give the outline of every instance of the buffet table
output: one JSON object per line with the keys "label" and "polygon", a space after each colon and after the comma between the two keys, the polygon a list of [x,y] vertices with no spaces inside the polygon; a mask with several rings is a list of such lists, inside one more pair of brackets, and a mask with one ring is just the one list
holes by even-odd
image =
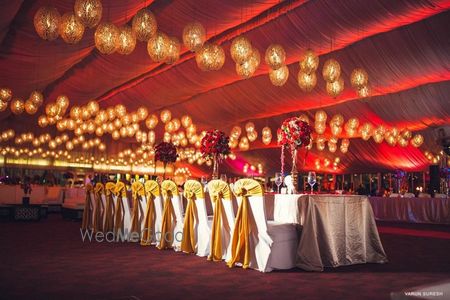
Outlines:
{"label": "buffet table", "polygon": [[273,210],[273,218],[275,222],[292,223],[300,224],[303,228],[297,252],[297,266],[307,271],[322,271],[324,267],[333,267],[364,263],[387,263],[387,258],[378,235],[374,217],[368,198],[364,196],[330,195],[291,195],[277,194],[275,195],[266,195],[265,205],[267,213]]}
{"label": "buffet table", "polygon": [[425,223],[450,224],[450,215],[449,198],[411,198],[395,197],[391,198],[381,197],[370,197],[369,200],[373,209],[376,219],[384,221],[396,221],[414,223]]}

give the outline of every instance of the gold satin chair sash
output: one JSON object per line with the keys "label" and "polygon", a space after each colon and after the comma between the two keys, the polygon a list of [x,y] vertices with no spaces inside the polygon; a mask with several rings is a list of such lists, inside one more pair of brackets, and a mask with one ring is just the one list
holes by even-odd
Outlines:
{"label": "gold satin chair sash", "polygon": [[174,196],[179,196],[178,188],[174,182],[169,180],[164,180],[161,185],[161,189],[164,202],[162,221],[161,235],[159,244],[157,248],[161,250],[166,249],[172,248],[173,238],[173,219],[175,214],[171,199]]}
{"label": "gold satin chair sash", "polygon": [[226,264],[231,268],[237,263],[241,263],[244,269],[249,267],[251,259],[250,246],[250,210],[249,197],[254,196],[263,196],[263,188],[258,182],[252,179],[240,179],[234,185],[234,192],[237,197],[241,197],[241,202],[239,206],[235,222],[231,244],[232,257]]}
{"label": "gold satin chair sash", "polygon": [[104,231],[105,233],[112,232],[114,229],[114,213],[115,209],[114,202],[112,196],[114,193],[115,187],[115,183],[111,182],[107,182],[105,186],[106,205],[105,210],[105,216]]}
{"label": "gold satin chair sash", "polygon": [[124,183],[122,182],[117,182],[115,186],[114,193],[116,195],[117,199],[117,204],[115,210],[115,214],[114,231],[118,236],[123,229],[124,225],[124,209],[122,199],[127,196],[126,195],[126,188]]}
{"label": "gold satin chair sash", "polygon": [[208,185],[209,193],[214,206],[214,213],[212,226],[211,239],[211,249],[209,257],[208,255],[208,260],[217,261],[221,261],[222,259],[223,248],[222,243],[222,232],[223,220],[224,216],[222,200],[223,199],[231,201],[231,192],[228,184],[221,180],[212,180]]}
{"label": "gold satin chair sash", "polygon": [[102,194],[104,194],[104,187],[102,183],[97,183],[95,186],[94,191],[94,195],[95,207],[94,211],[95,213],[93,221],[93,224],[94,232],[102,232],[103,230],[103,219],[104,209],[102,199]]}
{"label": "gold satin chair sash", "polygon": [[85,230],[92,228],[92,210],[91,206],[92,200],[91,195],[93,188],[91,184],[87,184],[86,187],[86,195],[84,207],[82,225],[82,229]]}
{"label": "gold satin chair sash", "polygon": [[155,229],[155,213],[156,215],[154,200],[156,197],[160,196],[160,188],[157,182],[153,180],[146,181],[144,186],[146,195],[147,203],[145,215],[144,225],[143,232],[141,240],[141,245],[146,246],[150,245],[152,237],[156,234]]}
{"label": "gold satin chair sash", "polygon": [[140,236],[141,232],[141,226],[140,217],[143,213],[141,210],[140,202],[145,194],[144,186],[141,182],[137,181],[132,184],[131,190],[132,188],[132,194],[133,206],[131,216],[132,214],[131,221],[131,232],[137,232]]}
{"label": "gold satin chair sash", "polygon": [[181,243],[181,250],[186,253],[194,253],[196,248],[195,231],[194,226],[196,219],[198,220],[198,216],[196,216],[197,210],[195,200],[198,199],[204,199],[204,193],[202,185],[198,181],[192,180],[187,180],[184,185],[184,196],[188,201],[186,210],[185,214],[183,230],[183,235]]}

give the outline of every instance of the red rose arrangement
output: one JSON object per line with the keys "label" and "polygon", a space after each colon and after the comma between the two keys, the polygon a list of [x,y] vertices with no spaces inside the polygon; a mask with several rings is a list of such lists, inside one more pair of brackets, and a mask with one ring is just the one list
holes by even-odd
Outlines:
{"label": "red rose arrangement", "polygon": [[164,164],[177,162],[176,161],[176,160],[178,156],[176,147],[171,143],[163,142],[161,142],[156,146],[155,151],[155,160],[163,162]]}
{"label": "red rose arrangement", "polygon": [[211,130],[206,132],[206,134],[201,141],[201,146],[200,150],[202,154],[204,159],[211,159],[215,157],[222,159],[224,155],[230,154],[229,138],[224,132],[217,130]]}
{"label": "red rose arrangement", "polygon": [[287,145],[293,149],[297,149],[301,147],[305,147],[309,145],[311,140],[311,136],[312,130],[311,126],[307,123],[298,118],[294,117],[285,120],[282,124],[277,133],[278,139],[278,144],[283,146]]}

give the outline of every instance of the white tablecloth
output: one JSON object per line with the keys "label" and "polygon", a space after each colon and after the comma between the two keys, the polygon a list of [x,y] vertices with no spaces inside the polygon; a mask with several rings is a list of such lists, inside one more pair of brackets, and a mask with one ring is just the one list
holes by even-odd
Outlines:
{"label": "white tablecloth", "polygon": [[370,202],[377,220],[390,221],[397,221],[415,223],[425,223],[450,224],[450,215],[449,198],[409,198],[395,197],[391,198],[381,197],[370,197]]}
{"label": "white tablecloth", "polygon": [[365,263],[384,263],[388,261],[379,237],[372,209],[366,196],[328,195],[266,195],[266,210],[270,211],[273,202],[274,220],[278,222],[298,223],[303,226],[301,237],[297,252],[297,266],[305,270],[314,271],[322,271],[324,267],[334,267],[346,265]]}

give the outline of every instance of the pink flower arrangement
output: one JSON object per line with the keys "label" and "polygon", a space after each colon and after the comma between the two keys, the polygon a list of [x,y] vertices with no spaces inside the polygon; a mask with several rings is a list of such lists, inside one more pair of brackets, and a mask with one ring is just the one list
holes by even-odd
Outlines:
{"label": "pink flower arrangement", "polygon": [[277,133],[278,139],[278,144],[282,146],[289,146],[292,150],[308,146],[311,141],[311,136],[312,130],[311,126],[307,123],[298,118],[294,117],[285,120],[282,124]]}
{"label": "pink flower arrangement", "polygon": [[211,159],[214,157],[221,159],[225,155],[230,154],[229,138],[224,132],[217,130],[211,130],[206,132],[206,134],[201,141],[201,146],[200,150],[202,154],[204,159]]}
{"label": "pink flower arrangement", "polygon": [[163,162],[164,164],[177,162],[176,161],[176,160],[178,156],[176,147],[171,143],[163,142],[161,142],[156,146],[155,151],[155,160]]}

